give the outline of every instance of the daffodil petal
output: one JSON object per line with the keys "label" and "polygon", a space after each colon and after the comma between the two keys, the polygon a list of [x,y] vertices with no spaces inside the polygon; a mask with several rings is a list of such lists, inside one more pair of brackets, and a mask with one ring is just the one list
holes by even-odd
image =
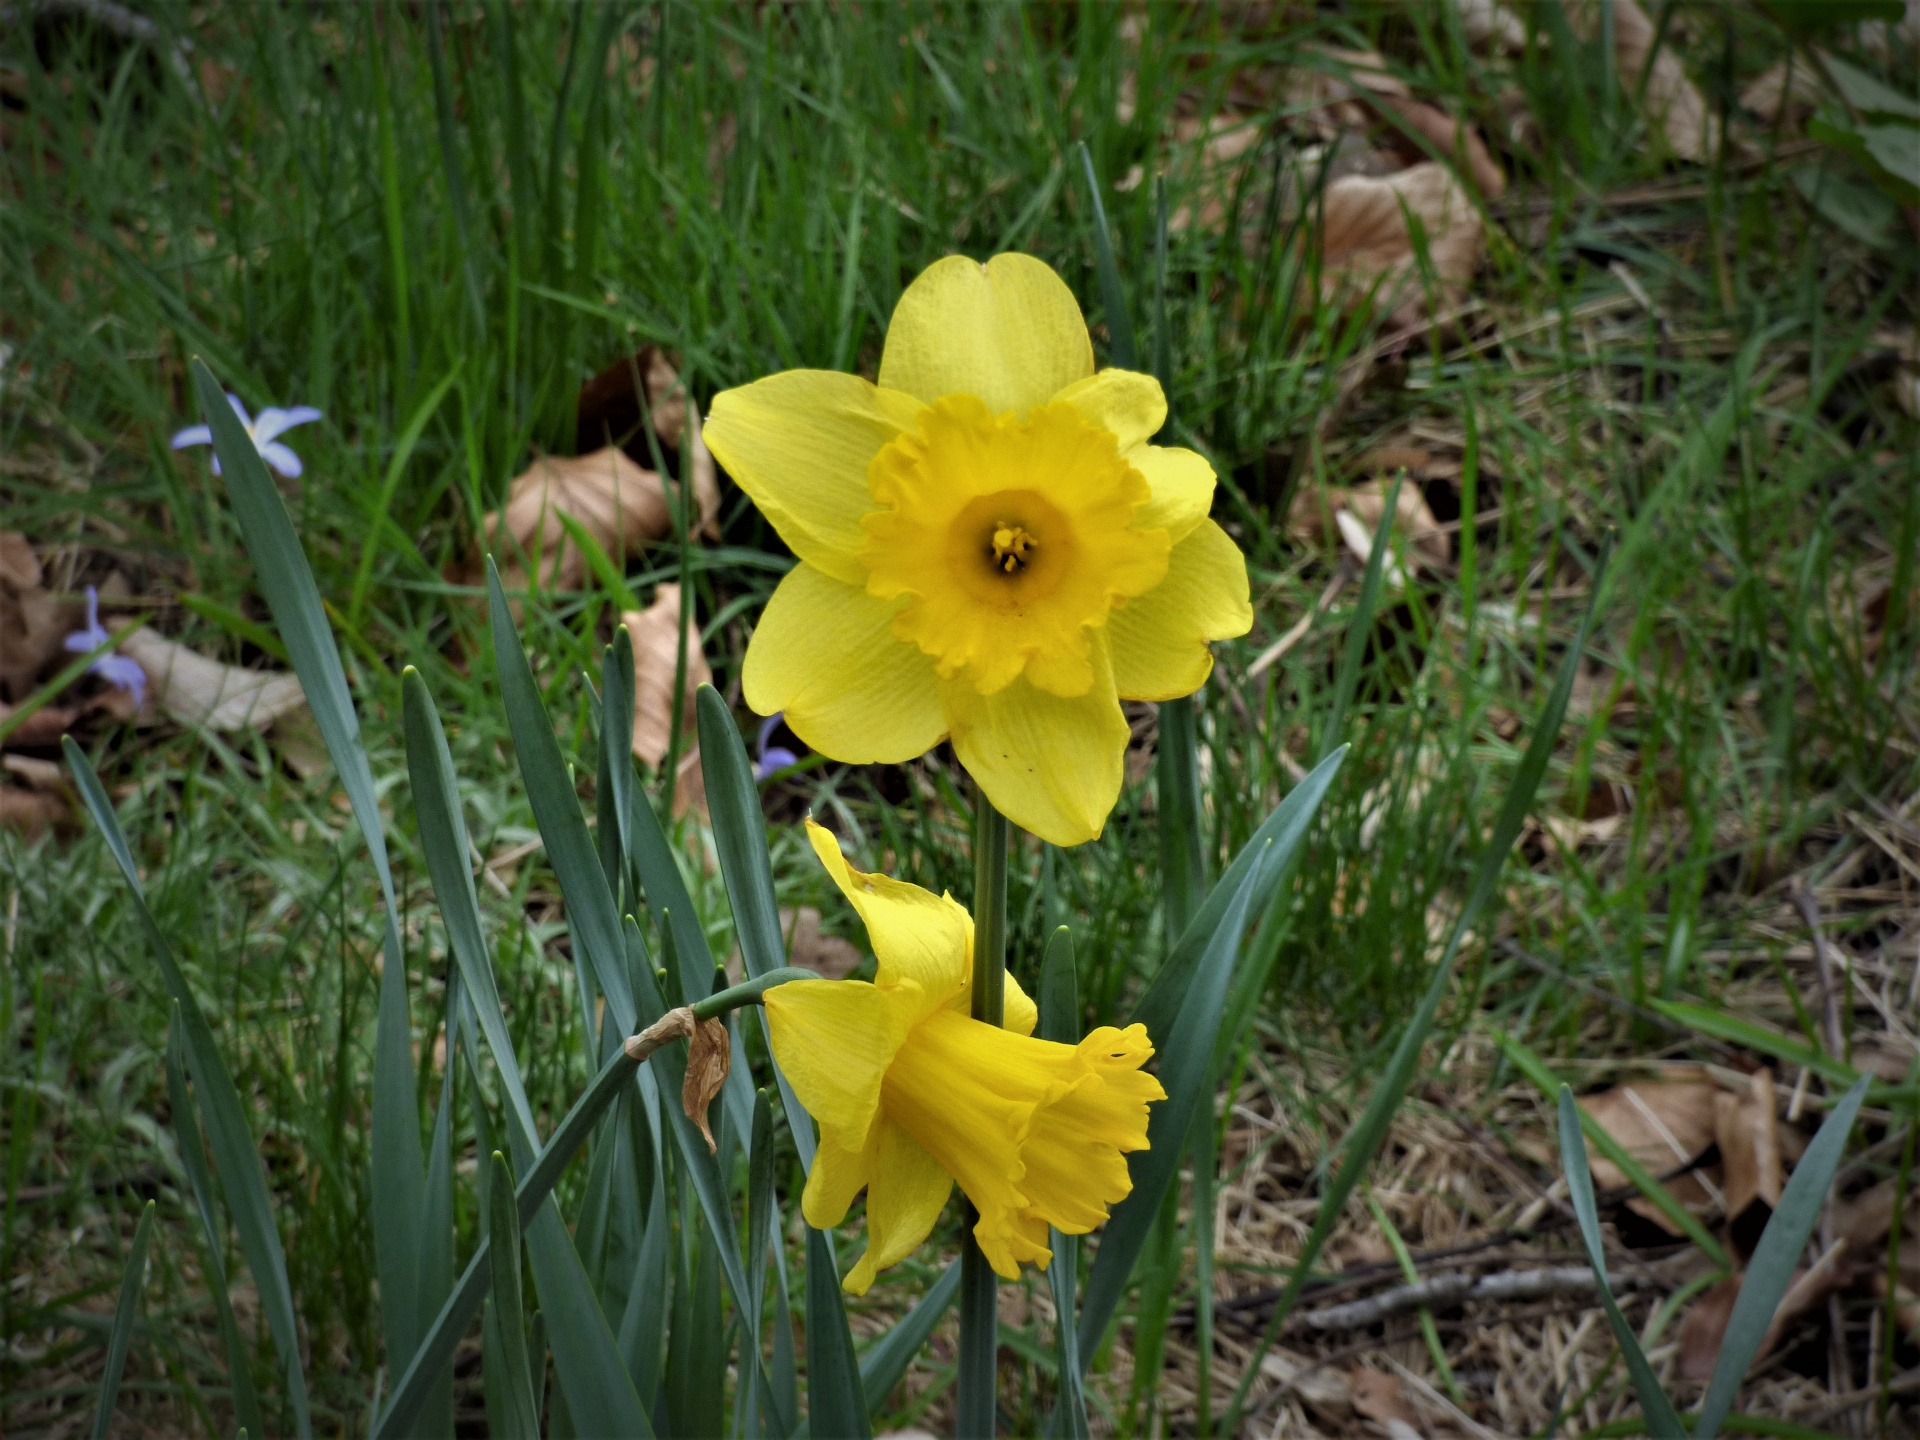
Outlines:
{"label": "daffodil petal", "polygon": [[880,385],[931,403],[949,394],[970,394],[982,400],[994,414],[1023,413],[1094,373],[1091,343],[1080,308],[1071,291],[1049,265],[1029,255],[1006,252],[983,265],[963,256],[950,256],[929,266],[903,293],[892,315],[879,371]]}
{"label": "daffodil petal", "polygon": [[1128,700],[1166,700],[1191,694],[1205,682],[1214,660],[1206,642],[1245,635],[1253,623],[1245,561],[1237,546],[1215,522],[1206,519],[1171,551],[1167,578],[1153,590],[1132,599],[1113,613],[1106,628],[1117,692]]}
{"label": "daffodil petal", "polygon": [[820,569],[850,583],[864,583],[865,570],[856,557],[862,540],[860,520],[875,504],[867,487],[867,468],[876,453],[916,421],[921,405],[911,397],[840,372],[799,370],[780,373],[717,395],[703,432],[707,446],[799,557]]}
{"label": "daffodil petal", "polygon": [[920,756],[945,737],[947,726],[937,694],[934,661],[913,645],[898,640],[891,631],[895,606],[804,562],[782,579],[750,640],[743,670],[743,688],[747,704],[763,715],[785,712],[787,726],[813,749],[846,763],[900,763]]}
{"label": "daffodil petal", "polygon": [[1022,1036],[1031,1036],[1037,1025],[1038,1014],[1036,1005],[1010,973],[1006,975],[1003,1003],[1003,1027]]}
{"label": "daffodil petal", "polygon": [[1014,823],[1052,843],[1069,847],[1098,837],[1121,788],[1129,728],[1119,705],[1104,631],[1093,640],[1094,681],[1089,692],[1069,699],[1041,690],[1023,678],[986,697],[962,682],[942,682],[941,694],[957,756],[996,807]]}
{"label": "daffodil petal", "polygon": [[920,986],[931,1005],[945,1004],[966,986],[969,925],[967,912],[952,899],[881,874],[855,871],[847,864],[834,834],[808,819],[807,832],[817,857],[865,923],[878,964],[877,982],[883,986],[908,978]]}
{"label": "daffodil petal", "polygon": [[876,1140],[866,1202],[867,1248],[843,1282],[843,1289],[854,1295],[865,1294],[878,1271],[898,1263],[922,1243],[938,1221],[954,1183],[942,1165],[902,1128],[883,1120],[873,1128]]}
{"label": "daffodil petal", "polygon": [[802,1214],[815,1229],[830,1229],[843,1221],[855,1197],[867,1186],[875,1167],[883,1123],[870,1124],[863,1144],[849,1146],[843,1131],[832,1125],[822,1125],[814,1163],[807,1176],[802,1199]]}
{"label": "daffodil petal", "polygon": [[1109,367],[1064,389],[1053,399],[1073,405],[1089,423],[1112,432],[1123,454],[1150,439],[1166,423],[1167,407],[1162,389],[1156,377],[1135,371]]}
{"label": "daffodil petal", "polygon": [[1159,1080],[1139,1069],[1154,1052],[1143,1024],[1125,1028],[1101,1027],[1082,1040],[1072,1054],[1077,1075],[1037,1109],[1021,1152],[1025,1168],[1021,1187],[1028,1197],[1027,1215],[1071,1234],[1086,1234],[1107,1218],[1110,1207],[1131,1193],[1132,1181],[1125,1153],[1147,1148],[1148,1104],[1166,1097]]}
{"label": "daffodil petal", "polygon": [[879,1107],[882,1081],[914,1022],[926,1010],[923,993],[911,980],[885,987],[854,980],[800,980],[773,987],[763,996],[774,1051],[797,1097],[815,1120],[840,1132],[842,1146],[849,1150],[864,1148],[870,1126]]}
{"label": "daffodil petal", "polygon": [[1183,448],[1142,445],[1121,457],[1145,478],[1151,490],[1151,498],[1135,512],[1134,524],[1141,529],[1164,529],[1176,545],[1186,538],[1208,515],[1217,481],[1212,465],[1196,452]]}

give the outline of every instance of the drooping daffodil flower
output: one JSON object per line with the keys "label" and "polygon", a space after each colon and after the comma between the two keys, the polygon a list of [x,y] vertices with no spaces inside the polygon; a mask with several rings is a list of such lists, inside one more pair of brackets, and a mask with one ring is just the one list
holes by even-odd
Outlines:
{"label": "drooping daffodil flower", "polygon": [[1011,1280],[1022,1262],[1049,1264],[1048,1225],[1070,1234],[1089,1233],[1132,1188],[1125,1153],[1147,1148],[1148,1104],[1166,1097],[1160,1082],[1140,1068],[1154,1053],[1143,1026],[1097,1028],[1076,1046],[1033,1039],[1037,1007],[1010,976],[1004,992],[1005,1029],[969,1016],[973,923],[958,903],[902,881],[850,869],[832,833],[808,822],[813,849],[866,925],[878,963],[875,981],[799,980],[775,987],[764,995],[773,1052],[801,1103],[821,1126],[819,1148],[803,1194],[802,1213],[816,1229],[840,1224],[860,1190],[866,1189],[867,1248],[843,1282],[849,1293],[864,1294],[878,1271],[897,1263],[927,1239],[956,1181],[979,1215],[974,1234],[994,1271]]}
{"label": "drooping daffodil flower", "polygon": [[749,644],[742,677],[746,702],[762,715],[784,710],[787,724],[810,748],[849,763],[903,762],[947,739],[989,800],[1015,823],[1058,845],[1098,837],[1121,788],[1129,728],[1119,702],[1185,697],[1205,682],[1213,662],[1208,642],[1245,634],[1252,624],[1244,556],[1208,514],[1216,475],[1196,452],[1147,443],[1165,422],[1166,401],[1154,377],[1111,367],[1096,373],[1086,324],[1070,289],[1042,260],[1009,252],[982,264],[957,255],[934,263],[906,289],[892,316],[875,384],[853,374],[799,369],[717,395],[704,435],[709,446],[800,559],[772,597]]}
{"label": "drooping daffodil flower", "polygon": [[[323,418],[323,412],[311,406],[297,406],[289,408],[265,407],[256,418],[251,418],[238,395],[228,392],[228,400],[265,462],[283,477],[296,478],[302,474],[303,464],[298,455],[277,438],[292,428]],[[171,437],[171,448],[175,450],[212,443],[211,427],[205,423],[184,428]],[[212,462],[213,474],[222,473],[217,453]]]}
{"label": "drooping daffodil flower", "polygon": [[[136,709],[143,703],[147,679],[144,669],[132,658],[110,651],[93,661],[87,668],[89,673],[96,674],[113,686],[131,695]],[[97,588],[89,584],[85,589],[87,623],[85,628],[70,633],[63,642],[68,651],[87,654],[106,644],[112,636],[99,622]]]}

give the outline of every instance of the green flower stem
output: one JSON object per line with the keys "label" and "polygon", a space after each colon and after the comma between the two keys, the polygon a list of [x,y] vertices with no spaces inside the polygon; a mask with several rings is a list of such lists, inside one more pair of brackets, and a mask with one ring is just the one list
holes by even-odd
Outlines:
{"label": "green flower stem", "polygon": [[[956,1435],[959,1440],[991,1440],[996,1425],[997,1279],[973,1236],[978,1215],[971,1203],[964,1203],[961,1266],[959,1368],[956,1386]],[[974,1018],[996,1026],[1004,1024],[1005,960],[1009,824],[983,793],[976,792],[974,848],[975,869],[974,934],[971,1011]]]}
{"label": "green flower stem", "polygon": [[[566,1168],[610,1106],[649,1056],[667,1043],[690,1036],[695,1022],[713,1019],[747,1005],[761,1003],[766,990],[788,981],[820,978],[814,971],[786,966],[714,994],[692,1006],[670,1011],[652,1026],[626,1040],[576,1102],[515,1187],[520,1229],[530,1224]],[[398,1383],[392,1399],[373,1432],[373,1440],[392,1440],[409,1433],[432,1379],[450,1365],[455,1348],[484,1301],[491,1279],[490,1240],[485,1236]]]}

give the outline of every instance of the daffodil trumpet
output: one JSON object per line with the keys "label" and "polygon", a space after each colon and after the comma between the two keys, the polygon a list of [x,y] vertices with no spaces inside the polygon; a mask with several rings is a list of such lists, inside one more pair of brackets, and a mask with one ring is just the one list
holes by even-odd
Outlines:
{"label": "daffodil trumpet", "polygon": [[1194,693],[1212,670],[1210,642],[1247,633],[1252,620],[1244,556],[1209,514],[1216,474],[1198,452],[1150,443],[1168,412],[1158,380],[1126,368],[1095,369],[1087,326],[1071,291],[1042,260],[1004,253],[983,264],[955,255],[934,263],[906,289],[892,316],[876,381],[831,371],[788,371],[718,395],[704,433],[712,451],[798,557],[752,633],[741,676],[746,702],[762,715],[784,712],[787,726],[817,752],[848,763],[907,762],[949,738],[960,762],[1001,814],[1054,844],[1073,845],[1098,837],[1121,789],[1129,730],[1121,700],[1165,701]]}
{"label": "daffodil trumpet", "polygon": [[1048,1225],[1070,1234],[1091,1232],[1132,1189],[1126,1154],[1147,1147],[1148,1106],[1166,1093],[1142,1067],[1154,1052],[1143,1026],[1098,1028],[1075,1046],[1034,1039],[1037,1008],[1010,975],[1003,982],[1004,1027],[976,1019],[970,1011],[975,935],[972,917],[955,900],[885,876],[852,870],[829,831],[808,823],[813,849],[866,925],[878,965],[874,981],[806,979],[776,986],[763,995],[775,1057],[795,1093],[820,1127],[819,1147],[801,1201],[807,1223],[824,1230],[842,1223],[859,1192],[866,1191],[867,1248],[842,1283],[850,1293],[863,1294],[880,1270],[897,1263],[927,1239],[957,1181],[976,1215],[971,1234],[994,1273],[1013,1279],[1022,1263],[1049,1263]]}

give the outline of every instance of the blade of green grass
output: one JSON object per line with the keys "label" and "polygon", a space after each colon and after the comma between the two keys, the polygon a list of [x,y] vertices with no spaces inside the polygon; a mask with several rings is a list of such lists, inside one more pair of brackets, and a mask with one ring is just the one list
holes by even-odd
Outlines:
{"label": "blade of green grass", "polygon": [[1583,1141],[1580,1113],[1569,1088],[1563,1085],[1559,1091],[1559,1130],[1563,1168],[1568,1181],[1569,1194],[1606,1316],[1615,1334],[1652,1433],[1664,1436],[1685,1437],[1688,1432],[1651,1368],[1633,1330],[1620,1311],[1608,1281],[1597,1209]]}
{"label": "blade of green grass", "polygon": [[1363,1116],[1344,1142],[1340,1167],[1322,1197],[1316,1218],[1281,1296],[1254,1347],[1221,1426],[1222,1434],[1236,1433],[1260,1365],[1292,1309],[1320,1251],[1377,1150],[1410,1083],[1421,1052],[1437,1018],[1460,946],[1493,892],[1508,855],[1520,833],[1554,749],[1605,586],[1609,546],[1603,548],[1596,563],[1588,605],[1511,784],[1492,833],[1479,855],[1472,886],[1452,927],[1447,944],[1419,1004],[1402,1035]]}
{"label": "blade of green grass", "polygon": [[205,1243],[206,1273],[228,1366],[228,1380],[237,1420],[243,1430],[266,1436],[248,1355],[232,1311],[212,1179],[207,1169],[204,1143],[186,1073],[186,1028],[178,1002],[170,1005],[169,1035],[165,1063],[170,1108],[176,1131],[178,1149],[189,1180]]}
{"label": "blade of green grass", "polygon": [[[1696,1421],[1693,1440],[1714,1440],[1784,1296],[1826,1200],[1854,1123],[1868,1092],[1869,1079],[1862,1075],[1836,1104],[1796,1165],[1770,1217],[1748,1265],[1724,1333],[1721,1350]],[[1562,1090],[1561,1112],[1564,1118],[1570,1092]]]}
{"label": "blade of green grass", "polygon": [[[1726,1251],[1698,1219],[1673,1197],[1666,1187],[1584,1110],[1579,1110],[1580,1122],[1591,1144],[1612,1164],[1722,1271],[1730,1270],[1732,1262]],[[1556,1096],[1564,1084],[1537,1055],[1516,1038],[1496,1030],[1493,1037],[1504,1055],[1547,1097]]]}
{"label": "blade of green grass", "polygon": [[[190,366],[194,387],[221,463],[227,492],[261,591],[293,665],[371,856],[384,903],[384,958],[376,1029],[371,1179],[377,1273],[381,1276],[382,1320],[391,1364],[416,1349],[423,1321],[414,1304],[415,1250],[423,1218],[424,1180],[404,951],[397,930],[398,912],[377,797],[341,661],[310,566],[283,501],[258,452],[210,370],[196,357]],[[306,1410],[303,1381],[296,1411]]]}
{"label": "blade of green grass", "polygon": [[1127,1155],[1133,1189],[1111,1212],[1091,1267],[1079,1319],[1079,1364],[1083,1372],[1090,1363],[1119,1304],[1163,1202],[1183,1163],[1188,1132],[1203,1093],[1210,1093],[1213,1039],[1219,1028],[1227,990],[1259,878],[1270,871],[1269,857],[1263,856],[1244,872],[1193,976],[1193,980],[1159,1054],[1158,1074],[1168,1097],[1150,1110],[1147,1149]]}
{"label": "blade of green grass", "polygon": [[958,1261],[952,1263],[903,1318],[862,1353],[859,1365],[861,1389],[869,1399],[870,1411],[877,1413],[951,1307],[958,1294],[961,1271]]}
{"label": "blade of green grass", "polygon": [[311,1440],[311,1420],[286,1264],[257,1148],[245,1118],[246,1112],[203,1014],[146,902],[144,890],[117,816],[87,756],[69,736],[62,743],[76,786],[132,894],[136,913],[147,936],[168,993],[184,1024],[188,1065],[212,1144],[215,1166],[283,1366],[288,1399],[301,1440]]}
{"label": "blade of green grass", "polygon": [[841,1297],[840,1281],[831,1234],[807,1227],[807,1301],[806,1332],[809,1434],[822,1440],[865,1440],[871,1433],[866,1400]]}
{"label": "blade of green grass", "polygon": [[526,1340],[526,1326],[521,1288],[521,1245],[516,1216],[514,1182],[504,1154],[494,1150],[488,1170],[490,1198],[483,1234],[489,1243],[489,1267],[494,1330],[500,1349],[495,1373],[505,1382],[500,1409],[506,1425],[506,1440],[537,1440],[541,1432]]}
{"label": "blade of green grass", "polygon": [[503,700],[523,780],[562,895],[574,940],[583,950],[622,1035],[634,1034],[636,1015],[616,908],[583,816],[568,767],[563,760],[499,580],[497,568],[489,558],[487,569],[490,617]]}
{"label": "blade of green grass", "polygon": [[[702,769],[720,864],[734,918],[736,933],[747,974],[760,975],[785,964],[786,955],[775,896],[763,812],[745,746],[726,703],[711,685],[702,685],[697,694],[697,720]],[[762,1035],[803,1170],[811,1170],[816,1144],[812,1122],[771,1054],[771,1041],[761,1015]],[[664,869],[656,860],[651,873]]]}
{"label": "blade of green grass", "polygon": [[106,1362],[102,1375],[92,1435],[94,1440],[107,1440],[123,1374],[146,1272],[147,1256],[154,1220],[155,1202],[149,1199],[143,1207],[134,1235],[123,1277],[108,1342]]}
{"label": "blade of green grass", "polygon": [[[1077,1336],[1079,1261],[1079,1235],[1067,1235],[1050,1226],[1049,1244],[1053,1255],[1047,1272],[1056,1314],[1056,1362],[1059,1386],[1049,1433],[1067,1440],[1085,1440],[1088,1432],[1083,1380]],[[1049,938],[1041,969],[1038,998],[1040,1039],[1071,1045],[1079,1042],[1082,1019],[1071,931],[1062,925]]]}

